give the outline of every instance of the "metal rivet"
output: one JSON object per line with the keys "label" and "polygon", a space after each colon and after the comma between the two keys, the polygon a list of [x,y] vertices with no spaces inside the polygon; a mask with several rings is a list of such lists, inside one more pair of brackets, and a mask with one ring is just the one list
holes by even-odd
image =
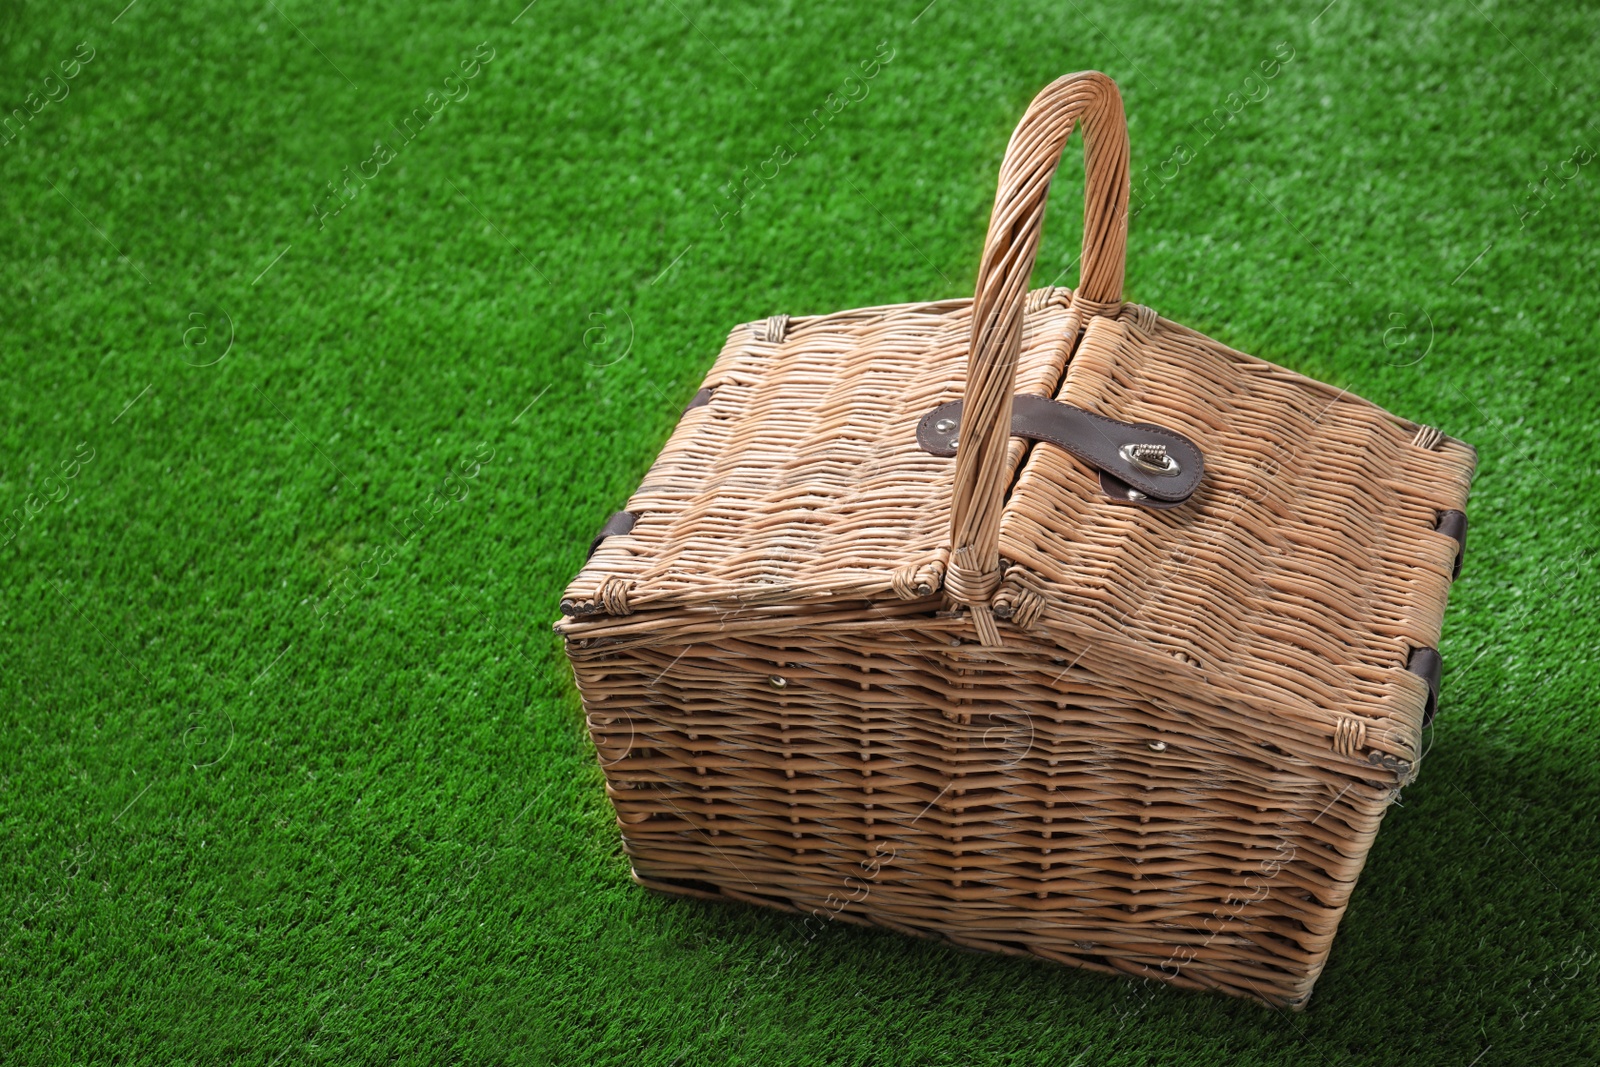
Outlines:
{"label": "metal rivet", "polygon": [[948,418],[944,418],[937,421],[934,425],[935,431],[941,434],[949,434],[957,429],[958,424],[955,420]]}
{"label": "metal rivet", "polygon": [[1166,750],[1168,746],[1166,742],[1162,741],[1154,741],[1148,743],[1149,749],[1156,752],[1162,752]]}
{"label": "metal rivet", "polygon": [[949,443],[950,448],[954,449],[959,446],[959,438],[952,438]]}
{"label": "metal rivet", "polygon": [[1142,492],[1134,489],[1129,489],[1127,495],[1129,500],[1136,501],[1145,499],[1147,495]]}
{"label": "metal rivet", "polygon": [[774,689],[784,689],[788,685],[787,681],[784,677],[777,675],[771,675],[769,681]]}

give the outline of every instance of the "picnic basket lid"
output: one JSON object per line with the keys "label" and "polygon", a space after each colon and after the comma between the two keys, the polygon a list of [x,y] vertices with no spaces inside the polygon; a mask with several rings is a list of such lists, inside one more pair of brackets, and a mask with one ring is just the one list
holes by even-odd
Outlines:
{"label": "picnic basket lid", "polygon": [[[737,326],[657,460],[564,594],[559,630],[573,637],[642,634],[641,616],[682,615],[681,628],[795,624],[797,610],[818,621],[829,605],[906,603],[969,613],[978,645],[1041,641],[1134,674],[1155,691],[1277,701],[1311,718],[1356,714],[1364,721],[1400,718],[1404,728],[1387,748],[1413,757],[1430,680],[1408,667],[1417,650],[1434,648],[1461,546],[1444,516],[1463,509],[1476,457],[1471,448],[1351,394],[1230,348],[1123,299],[1130,157],[1121,97],[1108,76],[1087,71],[1059,79],[1035,98],[1008,144],[973,297],[790,318],[782,315]],[[1048,397],[1123,424],[1148,424],[1182,436],[1203,454],[1204,477],[1177,507],[1123,493],[1071,451],[1012,435],[1015,397]],[[1080,286],[1028,291],[1052,175],[1073,128],[1084,131],[1086,188]],[[956,456],[926,452],[917,431],[932,410],[962,400]]]}

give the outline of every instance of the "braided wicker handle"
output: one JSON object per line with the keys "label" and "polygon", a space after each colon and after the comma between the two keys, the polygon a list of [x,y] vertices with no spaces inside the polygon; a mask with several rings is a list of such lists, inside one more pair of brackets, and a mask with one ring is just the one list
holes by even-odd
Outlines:
{"label": "braided wicker handle", "polygon": [[1006,461],[1011,432],[1014,379],[1020,349],[1024,304],[1041,234],[1046,198],[1061,154],[1076,123],[1083,125],[1086,181],[1080,284],[1073,301],[1094,314],[1113,314],[1120,308],[1125,263],[1129,174],[1129,146],[1122,102],[1115,82],[1102,73],[1091,71],[1062,76],[1037,95],[1013,134],[1003,162],[975,292],[968,375],[954,484],[947,589],[952,601],[974,607],[973,616],[984,644],[997,644],[1000,638],[987,603],[999,581],[998,538],[1009,471]]}

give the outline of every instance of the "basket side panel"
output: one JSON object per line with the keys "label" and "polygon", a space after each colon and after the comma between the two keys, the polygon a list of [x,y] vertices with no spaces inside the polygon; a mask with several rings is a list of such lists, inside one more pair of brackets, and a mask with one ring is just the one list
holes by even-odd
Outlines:
{"label": "basket side panel", "polygon": [[930,614],[921,619],[854,623],[696,643],[571,648],[590,724],[636,878],[651,887],[803,911],[820,921],[861,921],[997,952],[1030,954],[1078,966],[1229,992],[1278,1004],[1302,1004],[1318,974],[1386,803],[1382,783],[1353,781],[1238,733],[1197,731],[1192,713],[1151,705],[1108,672],[1066,659],[1055,645],[1011,643],[1001,652],[973,647],[968,621]]}

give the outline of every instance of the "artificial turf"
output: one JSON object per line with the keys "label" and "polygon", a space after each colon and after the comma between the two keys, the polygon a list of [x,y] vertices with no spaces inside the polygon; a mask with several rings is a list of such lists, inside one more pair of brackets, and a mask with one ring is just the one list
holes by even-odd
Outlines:
{"label": "artificial turf", "polygon": [[[1600,979],[1595,530],[1597,358],[1597,13],[1581,4],[1346,0],[1298,5],[896,0],[888,5],[508,2],[354,5],[108,2],[0,7],[0,108],[23,109],[0,143],[1,512],[19,518],[0,552],[1,1059],[7,1063],[1492,1064],[1596,1063]],[[1002,148],[1031,95],[1056,75],[1091,67],[1118,78],[1127,104],[1140,199],[1130,238],[1128,296],[1227,343],[1345,387],[1479,447],[1468,558],[1445,621],[1443,706],[1420,777],[1386,821],[1309,1010],[1291,1017],[1255,1006],[832,924],[811,940],[793,916],[651,896],[631,882],[552,619],[594,529],[635,487],[732,325],[765,316],[969,295]],[[1082,160],[1074,147],[1063,166],[1035,284],[1074,281]],[[831,94],[855,94],[813,138],[799,132]],[[737,202],[722,187],[773,167],[779,143],[793,155]]]}

